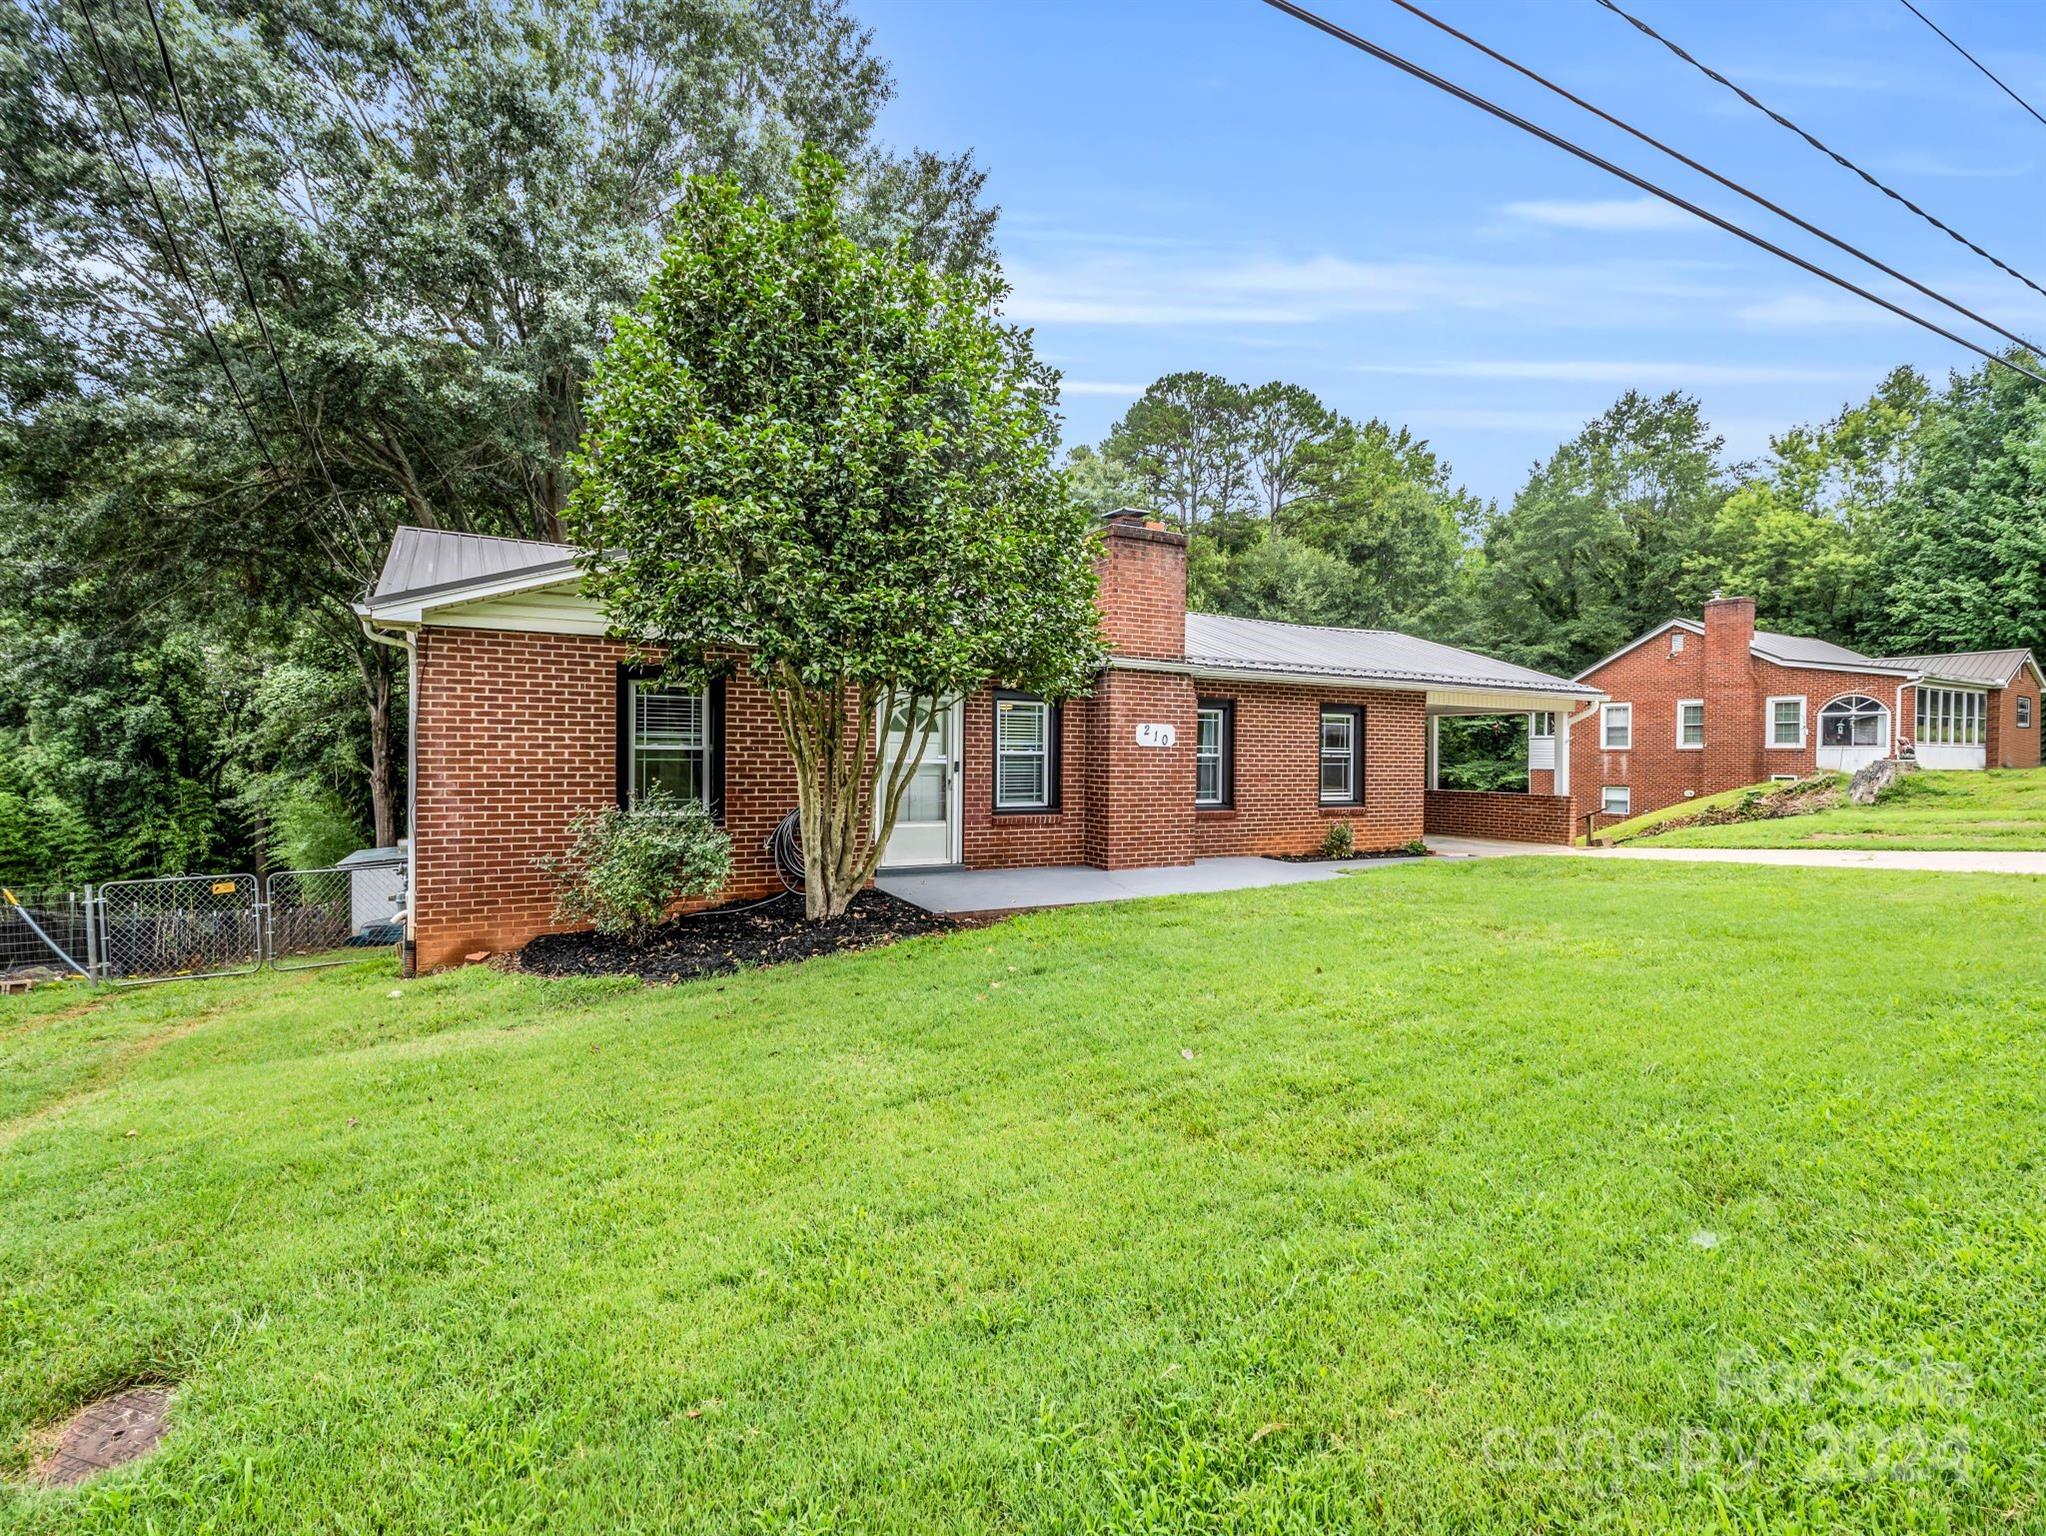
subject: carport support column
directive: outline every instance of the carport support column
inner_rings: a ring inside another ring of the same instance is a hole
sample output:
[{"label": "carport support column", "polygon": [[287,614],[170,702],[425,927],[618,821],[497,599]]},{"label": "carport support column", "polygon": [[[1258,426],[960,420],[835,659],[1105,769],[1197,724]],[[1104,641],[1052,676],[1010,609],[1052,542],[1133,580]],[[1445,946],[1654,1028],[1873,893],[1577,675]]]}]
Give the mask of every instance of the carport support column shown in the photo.
[{"label": "carport support column", "polygon": [[1570,738],[1571,718],[1568,706],[1555,712],[1556,727],[1554,749],[1553,794],[1568,799],[1571,794],[1570,771]]},{"label": "carport support column", "polygon": [[1426,749],[1426,788],[1431,791],[1439,789],[1439,729],[1440,715],[1429,714]]}]

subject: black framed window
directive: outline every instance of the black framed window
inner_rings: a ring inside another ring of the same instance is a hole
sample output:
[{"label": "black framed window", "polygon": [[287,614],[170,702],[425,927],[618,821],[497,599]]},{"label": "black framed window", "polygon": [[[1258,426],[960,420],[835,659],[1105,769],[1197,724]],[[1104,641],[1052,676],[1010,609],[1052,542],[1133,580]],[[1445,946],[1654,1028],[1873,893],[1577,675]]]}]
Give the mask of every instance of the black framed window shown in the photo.
[{"label": "black framed window", "polygon": [[617,796],[620,806],[630,806],[651,790],[662,790],[679,799],[696,801],[721,818],[723,809],[723,683],[717,681],[695,689],[664,682],[659,668],[632,666],[619,668],[617,708],[618,730]]},{"label": "black framed window", "polygon": [[1201,699],[1197,703],[1195,804],[1197,808],[1210,809],[1229,808],[1233,803],[1234,702],[1229,700]]},{"label": "black framed window", "polygon": [[1323,705],[1319,717],[1319,801],[1325,805],[1357,805],[1362,803],[1364,784],[1364,712],[1361,707],[1345,705]]},{"label": "black framed window", "polygon": [[1060,771],[1060,709],[1040,697],[999,689],[994,695],[993,763],[993,809],[997,812],[1045,812],[1058,807]]}]

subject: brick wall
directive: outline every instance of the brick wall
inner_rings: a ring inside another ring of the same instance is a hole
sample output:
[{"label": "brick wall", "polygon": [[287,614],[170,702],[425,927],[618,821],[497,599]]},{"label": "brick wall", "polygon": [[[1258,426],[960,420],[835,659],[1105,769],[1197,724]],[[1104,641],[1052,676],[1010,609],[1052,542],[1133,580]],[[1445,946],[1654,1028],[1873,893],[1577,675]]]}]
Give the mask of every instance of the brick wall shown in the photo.
[{"label": "brick wall", "polygon": [[[572,816],[617,802],[617,668],[642,658],[636,648],[600,638],[458,629],[428,629],[420,635],[414,825],[417,886],[413,894],[416,964],[423,970],[446,965],[475,950],[507,951],[540,932],[555,930],[553,884],[534,867],[536,859],[563,852]],[[763,840],[795,802],[794,774],[764,692],[742,676],[725,683],[725,824],[733,839],[734,878],[725,895],[733,900],[779,889]]]},{"label": "brick wall", "polygon": [[[1987,702],[1988,720],[1985,761],[1989,767],[2036,768],[2041,766],[2040,688],[2030,669],[2022,667],[2010,687],[1990,691]],[[2020,728],[2017,723],[2017,701],[2021,696],[2029,699],[2030,725]]]},{"label": "brick wall", "polygon": [[1425,798],[1426,833],[1541,843],[1566,844],[1573,838],[1573,815],[1571,799],[1547,793],[1530,793],[1427,790]]},{"label": "brick wall", "polygon": [[993,692],[983,689],[964,703],[963,756],[958,781],[962,798],[962,858],[969,868],[1004,868],[1084,863],[1084,831],[1091,806],[1088,737],[1091,726],[1091,700],[1069,700],[1061,706],[1058,804],[1055,810],[1042,813],[995,813],[993,806]]},{"label": "brick wall", "polygon": [[[1354,691],[1297,686],[1208,682],[1200,685],[1200,697],[1235,700],[1234,808],[1198,811],[1193,822],[1194,854],[1203,857],[1306,853],[1318,849],[1332,821],[1349,821],[1358,850],[1383,852],[1423,836],[1427,741],[1424,694]],[[1320,706],[1324,704],[1357,705],[1364,710],[1364,790],[1362,806],[1322,806],[1319,799]],[[1179,805],[1191,805],[1193,772],[1190,750]]]},{"label": "brick wall", "polygon": [[[1183,864],[1197,857],[1308,852],[1318,848],[1331,821],[1348,820],[1360,849],[1395,848],[1422,834],[1425,719],[1423,695],[1350,692],[1290,686],[1200,684],[1167,674],[1114,671],[1093,696],[1063,706],[1061,800],[1056,812],[996,813],[993,809],[992,695],[982,692],[966,702],[962,774],[964,859],[971,868],[1087,863],[1110,869]],[[1360,705],[1365,711],[1365,794],[1363,807],[1319,804],[1319,707],[1324,702]],[[1234,804],[1228,809],[1194,809],[1196,695],[1235,702]],[[1177,740],[1172,748],[1138,746],[1135,727],[1151,723],[1172,724]]]}]

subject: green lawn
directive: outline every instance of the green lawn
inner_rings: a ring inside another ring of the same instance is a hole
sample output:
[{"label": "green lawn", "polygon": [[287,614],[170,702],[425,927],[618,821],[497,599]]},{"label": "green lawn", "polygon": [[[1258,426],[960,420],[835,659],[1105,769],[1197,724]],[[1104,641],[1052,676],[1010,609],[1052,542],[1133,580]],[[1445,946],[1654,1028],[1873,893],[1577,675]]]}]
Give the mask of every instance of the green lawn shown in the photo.
[{"label": "green lawn", "polygon": [[129,990],[94,1002],[54,989],[0,1009],[0,1442],[20,1472],[31,1429],[110,1385],[157,1376],[183,1383],[160,1454],[75,1493],[0,1491],[0,1530],[49,1532],[745,1531],[2030,1530],[2046,1519],[2046,890],[2037,880],[1524,859],[1385,866],[1326,884],[1034,915],[993,928],[673,989],[541,981],[474,969],[401,986],[384,966]]},{"label": "green lawn", "polygon": [[1998,770],[1994,771],[1926,771],[1907,777],[1872,807],[1845,805],[1808,815],[1718,826],[1685,828],[1633,840],[1630,846],[1707,847],[1867,848],[1943,850],[2046,850],[2046,770]]}]

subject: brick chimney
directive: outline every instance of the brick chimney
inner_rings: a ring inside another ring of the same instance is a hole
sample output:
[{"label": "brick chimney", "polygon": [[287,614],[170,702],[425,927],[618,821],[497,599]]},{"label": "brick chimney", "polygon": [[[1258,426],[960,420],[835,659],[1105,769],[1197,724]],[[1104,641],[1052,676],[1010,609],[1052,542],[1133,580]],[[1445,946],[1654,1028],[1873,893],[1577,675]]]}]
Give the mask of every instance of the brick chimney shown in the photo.
[{"label": "brick chimney", "polygon": [[1185,651],[1186,576],[1187,538],[1145,511],[1125,508],[1103,518],[1097,562],[1102,633],[1113,654],[1148,659],[1183,659]]},{"label": "brick chimney", "polygon": [[1701,689],[1705,705],[1704,783],[1720,788],[1756,783],[1762,778],[1760,712],[1763,706],[1755,688],[1751,650],[1755,631],[1755,603],[1751,597],[1716,597],[1704,604],[1703,680]]}]

